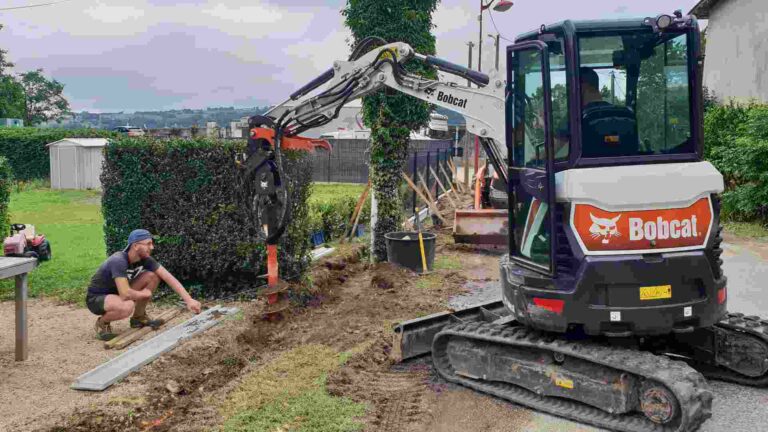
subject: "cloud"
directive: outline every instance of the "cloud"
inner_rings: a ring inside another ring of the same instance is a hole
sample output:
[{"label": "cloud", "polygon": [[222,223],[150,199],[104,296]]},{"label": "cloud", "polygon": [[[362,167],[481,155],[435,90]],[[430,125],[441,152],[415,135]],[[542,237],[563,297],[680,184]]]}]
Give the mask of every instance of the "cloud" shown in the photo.
[{"label": "cloud", "polygon": [[[42,8],[22,9],[3,13],[0,46],[9,51],[10,60],[16,63],[16,73],[42,67],[46,74],[62,81],[74,109],[136,110],[215,106],[262,105],[281,102],[293,91],[331,66],[334,60],[347,58],[350,50],[347,40],[350,36],[340,13],[347,0],[136,0],[80,0]],[[514,39],[517,34],[565,19],[601,19],[622,16],[647,16],[672,12],[666,0],[619,0],[606,7],[605,0],[550,0],[544,8],[541,2],[518,2],[506,13],[492,13],[498,29],[504,38]],[[478,4],[461,0],[441,0],[434,15],[437,55],[450,61],[466,66],[468,52],[467,41],[473,41],[473,66],[477,68],[478,36]],[[493,66],[495,54],[492,40],[484,34],[497,32],[487,11],[483,23],[483,72]],[[688,11],[697,0],[683,0],[679,6]],[[11,6],[25,4],[24,0],[13,0]],[[502,40],[501,55],[509,42]]]},{"label": "cloud", "polygon": [[85,13],[92,18],[100,23],[115,24],[130,20],[138,19],[145,15],[144,9],[138,8],[131,6],[113,6],[100,3],[97,5],[85,9]]}]

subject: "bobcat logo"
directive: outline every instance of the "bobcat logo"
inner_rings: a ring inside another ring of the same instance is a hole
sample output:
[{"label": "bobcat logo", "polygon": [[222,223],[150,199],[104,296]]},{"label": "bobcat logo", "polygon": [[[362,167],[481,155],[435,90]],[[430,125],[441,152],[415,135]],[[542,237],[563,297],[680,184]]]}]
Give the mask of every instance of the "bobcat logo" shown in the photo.
[{"label": "bobcat logo", "polygon": [[424,91],[426,95],[431,96],[434,94],[435,90],[433,87],[431,87],[424,90]]},{"label": "bobcat logo", "polygon": [[616,223],[621,216],[621,214],[611,219],[595,217],[591,212],[590,217],[593,223],[589,230],[591,234],[592,238],[602,237],[602,244],[608,244],[611,237],[620,237],[621,235],[617,228]]}]

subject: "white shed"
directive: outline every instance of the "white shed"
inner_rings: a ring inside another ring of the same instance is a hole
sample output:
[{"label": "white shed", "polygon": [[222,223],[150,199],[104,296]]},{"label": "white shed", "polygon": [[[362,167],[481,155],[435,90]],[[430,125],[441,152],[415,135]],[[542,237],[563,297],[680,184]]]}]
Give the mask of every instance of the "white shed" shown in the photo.
[{"label": "white shed", "polygon": [[103,161],[103,149],[107,143],[107,138],[68,138],[47,144],[50,157],[50,176],[52,189],[101,189],[100,178]]}]

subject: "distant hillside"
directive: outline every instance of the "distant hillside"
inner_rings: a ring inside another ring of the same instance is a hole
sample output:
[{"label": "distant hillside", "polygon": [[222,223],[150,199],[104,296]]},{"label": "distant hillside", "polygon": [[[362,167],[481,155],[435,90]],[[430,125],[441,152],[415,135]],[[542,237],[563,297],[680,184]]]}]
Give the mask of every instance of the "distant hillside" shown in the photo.
[{"label": "distant hillside", "polygon": [[205,127],[207,122],[214,121],[220,126],[225,126],[234,121],[238,121],[243,117],[265,113],[269,107],[238,108],[230,107],[219,107],[196,110],[189,109],[160,111],[152,111],[129,113],[91,113],[84,111],[72,114],[71,118],[64,120],[59,123],[49,122],[46,127],[73,129],[75,128],[90,127],[100,129],[112,129],[116,127],[128,125],[149,128],[162,128],[167,127],[188,128],[194,125]]}]

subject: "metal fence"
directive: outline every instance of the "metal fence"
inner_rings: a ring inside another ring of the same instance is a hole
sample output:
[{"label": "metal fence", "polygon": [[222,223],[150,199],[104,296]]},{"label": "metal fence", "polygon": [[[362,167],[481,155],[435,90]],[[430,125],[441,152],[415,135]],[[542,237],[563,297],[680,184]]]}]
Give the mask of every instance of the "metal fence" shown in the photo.
[{"label": "metal fence", "polygon": [[[334,149],[330,152],[320,149],[316,150],[313,155],[313,181],[322,182],[367,183],[369,176],[369,155],[368,151],[369,141],[365,139],[327,139]],[[439,150],[443,154],[450,152],[453,145],[452,140],[413,140],[410,147],[412,153],[408,160],[413,159],[413,154],[421,154],[423,158],[427,153],[436,154]]]},{"label": "metal fence", "polygon": [[[313,181],[320,182],[367,183],[369,176],[369,156],[368,149],[369,141],[365,139],[327,139],[333,148],[331,152],[320,149],[316,150],[313,155]],[[410,145],[411,149],[404,170],[417,185],[422,180],[435,198],[443,193],[437,181],[438,178],[444,187],[450,187],[452,172],[448,162],[452,155],[454,143],[452,140],[413,140]],[[424,205],[413,190],[404,183],[401,195],[404,199],[403,206],[404,213],[410,215],[418,211]]]}]

